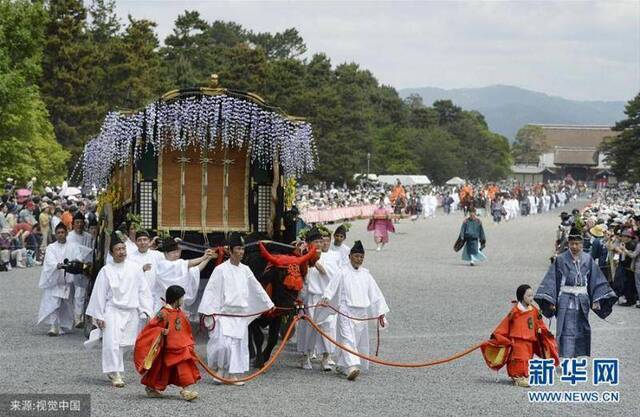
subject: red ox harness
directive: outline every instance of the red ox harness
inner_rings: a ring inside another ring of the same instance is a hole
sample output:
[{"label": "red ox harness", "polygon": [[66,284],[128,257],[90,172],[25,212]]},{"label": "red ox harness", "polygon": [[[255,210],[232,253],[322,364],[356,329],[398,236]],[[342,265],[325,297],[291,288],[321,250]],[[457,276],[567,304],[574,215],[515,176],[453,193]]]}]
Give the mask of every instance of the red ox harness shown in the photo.
[{"label": "red ox harness", "polygon": [[[283,283],[284,287],[292,291],[298,292],[302,290],[304,285],[304,278],[301,266],[308,262],[316,256],[316,249],[314,245],[310,245],[308,253],[302,256],[296,255],[279,255],[270,254],[264,246],[262,242],[258,243],[261,255],[268,263],[267,269],[276,268],[286,270],[286,274]],[[277,317],[283,314],[283,310],[275,310],[267,313],[262,316],[272,318]],[[273,288],[270,282],[263,287],[271,299],[272,298]]]}]

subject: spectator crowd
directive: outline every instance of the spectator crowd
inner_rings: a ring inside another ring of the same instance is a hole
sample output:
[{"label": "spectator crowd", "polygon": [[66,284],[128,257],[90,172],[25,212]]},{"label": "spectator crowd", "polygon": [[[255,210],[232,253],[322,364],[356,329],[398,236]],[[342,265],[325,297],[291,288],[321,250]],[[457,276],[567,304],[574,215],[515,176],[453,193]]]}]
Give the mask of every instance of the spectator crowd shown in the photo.
[{"label": "spectator crowd", "polygon": [[34,190],[37,179],[33,178],[22,188],[18,187],[15,180],[8,177],[5,182],[4,191],[0,198],[0,271],[6,271],[15,268],[26,268],[41,264],[46,246],[54,240],[54,229],[62,221],[70,231],[73,219],[78,212],[83,214],[89,227],[89,232],[95,237],[97,233],[97,227],[96,202],[93,196],[84,197],[79,193],[69,188],[66,183],[54,188],[46,186],[41,193]]}]

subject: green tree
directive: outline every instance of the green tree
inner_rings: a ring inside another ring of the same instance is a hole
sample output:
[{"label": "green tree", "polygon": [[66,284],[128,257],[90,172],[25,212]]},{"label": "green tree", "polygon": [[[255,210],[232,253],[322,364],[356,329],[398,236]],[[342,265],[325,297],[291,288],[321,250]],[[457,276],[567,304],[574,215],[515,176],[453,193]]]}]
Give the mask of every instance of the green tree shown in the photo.
[{"label": "green tree", "polygon": [[408,122],[409,126],[422,129],[427,129],[439,126],[439,115],[437,111],[433,108],[421,107],[415,107],[410,103],[408,118]]},{"label": "green tree", "polygon": [[543,129],[539,126],[527,125],[518,130],[514,143],[513,143],[511,152],[514,159],[517,163],[526,164],[537,164],[540,156],[549,149]]},{"label": "green tree", "polygon": [[[120,92],[114,88],[120,74],[115,70],[114,65],[120,46],[119,33],[121,29],[121,24],[115,13],[115,2],[111,0],[92,0],[88,10],[90,21],[87,25],[87,36],[86,41],[89,49],[85,52],[91,55],[91,62],[87,69],[91,83],[85,86],[83,92],[87,92],[90,88],[89,93],[95,102],[95,119],[101,121],[107,113],[115,107]],[[89,138],[81,138],[85,141]]]},{"label": "green tree", "polygon": [[394,126],[405,126],[408,114],[408,110],[395,89],[389,86],[382,85],[380,86],[372,87],[372,91],[370,94],[370,98],[374,113],[374,118],[373,123],[375,127]]},{"label": "green tree", "polygon": [[606,154],[606,160],[611,166],[614,173],[619,179],[634,182],[640,182],[640,92],[635,97],[628,102],[625,107],[625,113],[627,118],[617,122],[613,130],[620,133],[605,142],[601,145],[601,150]]},{"label": "green tree", "polygon": [[91,22],[89,25],[89,32],[91,36],[91,41],[95,43],[107,44],[117,36],[121,29],[121,24],[115,11],[115,0],[92,0],[89,10],[89,14],[91,18]]},{"label": "green tree", "polygon": [[464,166],[458,175],[464,178],[486,180],[497,180],[508,176],[511,161],[507,139],[488,130],[483,120],[479,119],[476,112],[461,111],[456,116],[454,121],[442,126],[448,131],[459,141],[459,153]]},{"label": "green tree", "polygon": [[24,0],[0,0],[0,144],[0,177],[10,176],[20,181],[24,181],[33,176],[53,182],[62,181],[65,171],[65,164],[69,156],[55,140],[53,129],[36,83],[41,73],[42,45],[44,41],[44,25],[47,17],[42,5]]},{"label": "green tree", "polygon": [[106,102],[111,109],[115,108],[136,109],[142,107],[155,98],[160,77],[160,58],[156,50],[160,44],[154,31],[155,23],[147,20],[137,20],[129,16],[127,25],[123,33],[112,41],[113,47],[110,60],[107,68],[110,76],[105,79],[111,83],[101,86],[104,90],[109,92]]},{"label": "green tree", "polygon": [[404,102],[411,110],[425,108],[425,107],[422,96],[416,93],[411,93],[408,97],[404,99]]},{"label": "green tree", "polygon": [[451,100],[438,100],[433,103],[433,107],[438,114],[439,120],[439,125],[444,125],[452,123],[458,120],[458,119],[462,113],[462,109],[459,107],[454,105]]},{"label": "green tree", "polygon": [[[251,48],[247,43],[242,43],[230,48],[221,48],[213,64],[208,68],[214,68],[224,82],[224,87],[246,91],[254,92],[263,90],[264,82],[267,71],[267,61],[263,50]],[[204,73],[201,78],[206,78]]]},{"label": "green tree", "polygon": [[202,46],[209,45],[213,45],[219,47],[233,47],[246,42],[249,40],[249,33],[240,25],[234,22],[214,21],[211,25],[205,24],[203,31],[203,38],[205,41]]},{"label": "green tree", "polygon": [[75,156],[82,151],[85,141],[99,130],[103,112],[93,94],[96,90],[92,76],[96,57],[89,41],[86,19],[87,12],[81,0],[60,0],[47,3],[49,19],[45,29],[45,35],[42,78],[40,83],[43,96],[53,124],[57,140]]},{"label": "green tree", "polygon": [[305,94],[305,90],[304,81],[306,72],[304,63],[295,59],[282,59],[267,63],[265,76],[262,91],[266,100],[283,109],[288,113],[294,115],[303,114],[301,108],[304,104]]},{"label": "green tree", "polygon": [[247,39],[264,50],[268,60],[293,59],[298,58],[306,52],[306,46],[303,40],[295,28],[289,28],[283,32],[274,34],[266,33],[250,33]]},{"label": "green tree", "polygon": [[209,26],[196,11],[187,11],[182,15],[178,16],[172,34],[165,39],[165,47],[161,49],[160,53],[162,57],[163,69],[164,89],[191,87],[203,81],[203,77],[199,69],[205,68],[210,72],[215,69],[207,68],[211,57],[212,50],[206,50],[212,43],[206,34],[211,31]]},{"label": "green tree", "polygon": [[416,129],[408,128],[397,128],[392,125],[379,129],[375,132],[373,141],[372,166],[376,173],[381,174],[415,174],[422,171],[419,165],[419,161],[416,157],[415,150],[421,139],[421,131]]},{"label": "green tree", "polygon": [[446,130],[436,126],[428,129],[420,129],[422,139],[415,150],[421,172],[428,176],[431,181],[437,184],[442,184],[446,181],[454,176],[460,175],[464,167],[464,163],[459,152],[460,145],[457,139],[450,133]]}]

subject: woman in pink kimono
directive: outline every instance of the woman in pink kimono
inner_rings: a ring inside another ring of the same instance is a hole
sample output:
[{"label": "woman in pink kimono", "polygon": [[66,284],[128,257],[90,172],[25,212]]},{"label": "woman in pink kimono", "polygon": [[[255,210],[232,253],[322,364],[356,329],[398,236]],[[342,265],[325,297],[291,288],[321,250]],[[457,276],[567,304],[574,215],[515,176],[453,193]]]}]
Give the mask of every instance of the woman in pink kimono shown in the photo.
[{"label": "woman in pink kimono", "polygon": [[391,218],[391,213],[385,208],[383,199],[380,199],[379,206],[374,212],[372,217],[369,222],[367,230],[374,232],[374,237],[377,247],[376,251],[380,251],[389,240],[388,232],[396,232]]}]

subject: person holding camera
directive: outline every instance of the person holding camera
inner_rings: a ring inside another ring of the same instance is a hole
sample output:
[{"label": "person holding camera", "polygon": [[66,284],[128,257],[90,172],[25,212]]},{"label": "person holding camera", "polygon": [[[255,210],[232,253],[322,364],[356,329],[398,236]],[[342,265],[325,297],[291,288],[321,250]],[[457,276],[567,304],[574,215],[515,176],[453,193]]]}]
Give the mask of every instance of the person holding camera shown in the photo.
[{"label": "person holding camera", "polygon": [[69,270],[69,260],[76,261],[86,258],[90,252],[90,249],[72,242],[67,241],[67,228],[63,223],[59,223],[55,229],[56,241],[47,246],[40,278],[39,285],[44,291],[42,296],[37,324],[44,323],[50,325],[48,336],[57,336],[73,329],[74,313],[74,276],[66,271],[77,272]]},{"label": "person holding camera", "polygon": [[[82,261],[89,263],[92,261],[93,245],[93,240],[91,235],[85,231],[85,216],[78,210],[73,217],[72,229],[67,236],[67,240],[88,248],[89,252],[88,257]],[[89,283],[88,279],[82,274],[73,274],[75,288],[74,293],[74,327],[79,328],[84,327],[83,311],[86,297],[86,290]]]}]

